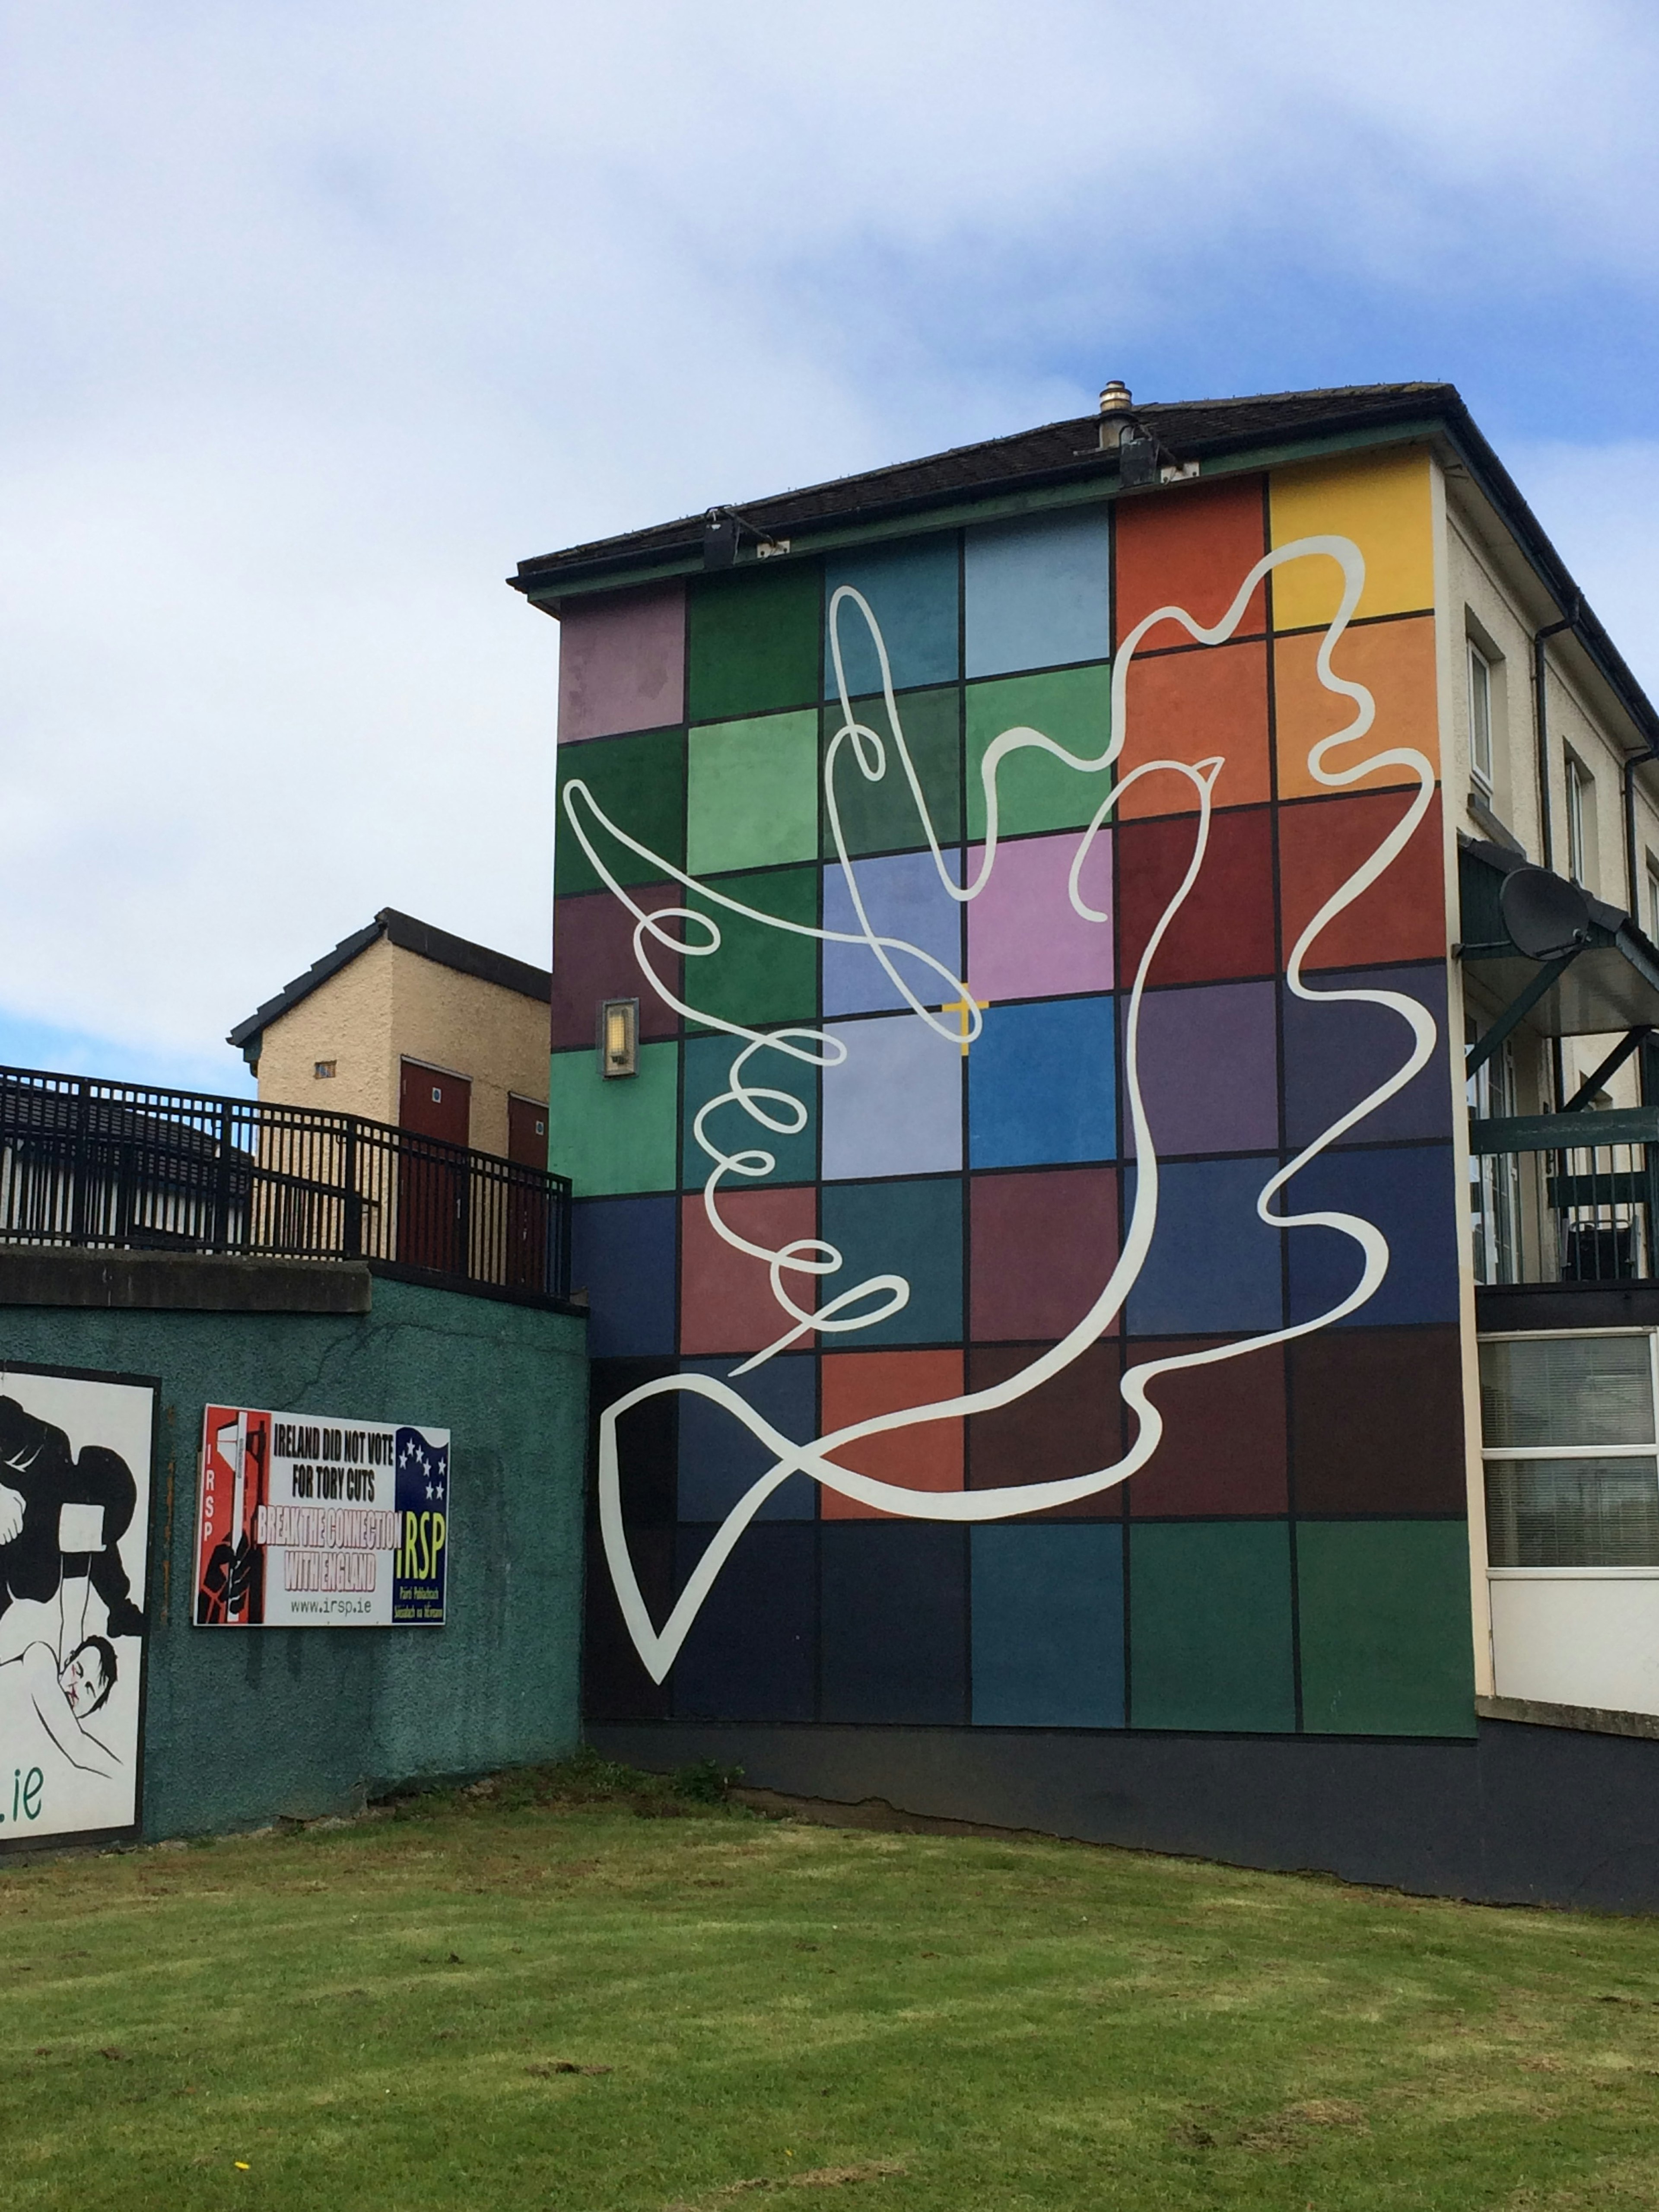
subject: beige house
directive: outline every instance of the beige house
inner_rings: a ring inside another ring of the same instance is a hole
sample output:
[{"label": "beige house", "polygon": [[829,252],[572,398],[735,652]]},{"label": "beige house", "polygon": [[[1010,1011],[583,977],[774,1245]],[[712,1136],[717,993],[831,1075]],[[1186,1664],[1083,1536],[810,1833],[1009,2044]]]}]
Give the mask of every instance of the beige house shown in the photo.
[{"label": "beige house", "polygon": [[228,1033],[256,1074],[261,1101],[353,1113],[544,1168],[547,1165],[547,1085],[550,974],[386,908]]}]

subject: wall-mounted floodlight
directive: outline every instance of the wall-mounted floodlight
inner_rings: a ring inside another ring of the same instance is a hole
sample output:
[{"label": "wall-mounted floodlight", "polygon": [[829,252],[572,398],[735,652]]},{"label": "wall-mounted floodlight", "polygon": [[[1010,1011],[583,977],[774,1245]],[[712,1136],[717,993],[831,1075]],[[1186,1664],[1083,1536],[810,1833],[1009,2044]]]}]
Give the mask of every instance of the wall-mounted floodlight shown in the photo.
[{"label": "wall-mounted floodlight", "polygon": [[631,1077],[638,1073],[638,1027],[639,1003],[637,999],[617,999],[603,1002],[600,1008],[599,1047],[602,1075],[606,1078]]}]

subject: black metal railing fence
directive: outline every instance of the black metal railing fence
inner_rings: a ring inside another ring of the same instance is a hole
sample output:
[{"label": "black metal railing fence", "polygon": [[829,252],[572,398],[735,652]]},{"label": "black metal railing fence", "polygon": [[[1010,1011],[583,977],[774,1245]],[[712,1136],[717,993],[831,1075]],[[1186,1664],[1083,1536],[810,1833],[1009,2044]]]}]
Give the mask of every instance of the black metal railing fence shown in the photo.
[{"label": "black metal railing fence", "polygon": [[1611,1283],[1652,1280],[1659,1273],[1659,1109],[1644,1108],[1490,1120],[1472,1117],[1470,1213],[1477,1280],[1485,1284]]},{"label": "black metal railing fence", "polygon": [[356,1115],[0,1066],[0,1242],[375,1261],[428,1270],[456,1284],[562,1299],[568,1295],[570,1188],[565,1177]]}]

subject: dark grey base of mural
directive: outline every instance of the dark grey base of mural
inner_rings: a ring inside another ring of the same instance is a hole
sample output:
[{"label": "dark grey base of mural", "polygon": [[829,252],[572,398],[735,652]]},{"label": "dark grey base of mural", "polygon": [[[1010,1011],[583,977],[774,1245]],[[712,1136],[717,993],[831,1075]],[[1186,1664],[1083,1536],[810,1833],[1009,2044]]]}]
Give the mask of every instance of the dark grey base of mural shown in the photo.
[{"label": "dark grey base of mural", "polygon": [[1659,1911],[1659,1742],[1483,1719],[1473,1741],[1094,1734],[1059,1731],[640,1723],[589,1725],[587,1736],[605,1753],[657,1771],[709,1758],[741,1767],[751,1785],[850,1804],[877,1797],[902,1810],[1276,1870],[1320,1870],[1352,1881],[1492,1903],[1550,1905],[1618,1911]]}]

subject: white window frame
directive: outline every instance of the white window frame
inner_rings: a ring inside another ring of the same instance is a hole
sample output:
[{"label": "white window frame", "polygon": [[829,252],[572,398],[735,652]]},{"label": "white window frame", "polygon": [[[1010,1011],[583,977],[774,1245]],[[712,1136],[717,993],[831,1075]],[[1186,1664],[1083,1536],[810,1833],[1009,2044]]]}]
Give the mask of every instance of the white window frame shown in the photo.
[{"label": "white window frame", "polygon": [[1587,793],[1593,794],[1594,782],[1587,768],[1570,749],[1565,749],[1565,771],[1569,872],[1573,882],[1588,890],[1585,806]]},{"label": "white window frame", "polygon": [[1492,731],[1492,662],[1471,637],[1467,641],[1470,764],[1473,781],[1484,796],[1490,800],[1493,789]]},{"label": "white window frame", "polygon": [[[1487,1446],[1482,1432],[1482,1510],[1485,1514],[1485,1470],[1487,1462],[1621,1458],[1659,1460],[1659,1330],[1639,1328],[1610,1328],[1593,1329],[1481,1331],[1477,1342],[1578,1340],[1592,1338],[1645,1338],[1648,1341],[1650,1380],[1655,1411],[1655,1440],[1637,1444],[1571,1446],[1556,1443],[1535,1447]],[[1526,1567],[1487,1565],[1488,1579],[1522,1581],[1607,1579],[1659,1581],[1659,1565]]]},{"label": "white window frame", "polygon": [[1659,943],[1659,860],[1650,852],[1646,856],[1647,912],[1645,924],[1647,934]]}]

